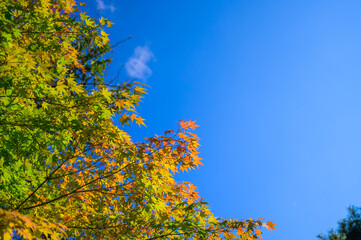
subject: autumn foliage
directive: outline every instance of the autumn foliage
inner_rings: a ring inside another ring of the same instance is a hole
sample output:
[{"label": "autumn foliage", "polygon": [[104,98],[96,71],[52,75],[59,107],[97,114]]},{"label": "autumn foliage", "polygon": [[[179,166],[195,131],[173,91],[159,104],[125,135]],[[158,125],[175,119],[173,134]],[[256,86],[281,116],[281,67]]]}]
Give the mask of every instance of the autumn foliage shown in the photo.
[{"label": "autumn foliage", "polygon": [[[162,135],[149,138],[139,143],[133,142],[122,126],[134,123],[144,125],[144,120],[137,113],[135,108],[146,91],[143,85],[134,81],[120,83],[103,77],[106,67],[111,61],[106,55],[112,48],[104,28],[113,24],[105,18],[94,19],[81,12],[81,4],[71,0],[1,0],[0,5],[0,237],[4,239],[19,238],[28,239],[39,238],[64,239],[69,237],[83,239],[260,239],[262,228],[274,229],[273,221],[224,219],[215,217],[208,208],[208,204],[198,196],[195,185],[185,182],[176,182],[173,177],[176,172],[192,170],[202,164],[198,155],[199,139],[192,131],[197,126],[194,121],[180,121],[177,131],[167,131]],[[114,122],[114,116],[118,116],[119,124]]]}]

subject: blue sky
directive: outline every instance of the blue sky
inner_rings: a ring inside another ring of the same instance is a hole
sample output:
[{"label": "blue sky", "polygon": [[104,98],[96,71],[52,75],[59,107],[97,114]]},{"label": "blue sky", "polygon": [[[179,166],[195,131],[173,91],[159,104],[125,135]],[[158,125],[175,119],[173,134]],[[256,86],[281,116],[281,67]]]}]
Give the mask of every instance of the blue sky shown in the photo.
[{"label": "blue sky", "polygon": [[126,80],[129,75],[140,78],[150,86],[148,94],[138,111],[146,121],[147,127],[128,129],[136,140],[176,128],[176,121],[183,119],[194,120],[201,126],[196,132],[201,138],[201,154],[205,166],[188,174],[177,176],[179,180],[190,181],[196,185],[202,197],[206,198],[216,216],[238,218],[261,217],[278,223],[277,231],[263,235],[266,240],[293,240],[316,239],[316,235],[337,226],[336,222],[347,215],[346,207],[352,204],[361,207],[361,147],[361,2],[354,0],[341,1],[335,0],[303,1],[275,0],[186,0],[182,1],[138,0],[129,1],[87,0],[86,10],[92,15],[99,14],[112,20],[116,24],[107,31],[112,43],[134,36],[131,40],[120,45],[113,54],[114,61],[109,69],[111,74],[123,67],[122,78]]}]

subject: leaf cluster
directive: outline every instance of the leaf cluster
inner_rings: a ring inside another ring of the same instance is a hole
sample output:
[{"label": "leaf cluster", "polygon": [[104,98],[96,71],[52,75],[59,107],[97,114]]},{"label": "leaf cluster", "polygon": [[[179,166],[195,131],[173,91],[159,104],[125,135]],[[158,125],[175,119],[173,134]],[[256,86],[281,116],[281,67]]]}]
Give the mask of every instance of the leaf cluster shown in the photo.
[{"label": "leaf cluster", "polygon": [[[136,108],[146,91],[145,86],[134,81],[120,83],[105,78],[104,73],[111,59],[106,57],[112,48],[103,27],[113,25],[109,20],[92,18],[83,13],[74,0],[5,0],[0,2],[0,220],[0,237],[4,239],[15,237],[26,239],[40,238],[63,239],[68,237],[84,239],[257,239],[261,237],[261,228],[274,229],[273,221],[224,219],[213,216],[206,202],[201,199],[192,183],[174,181],[174,174],[180,171],[188,171],[202,164],[198,155],[199,139],[192,131],[197,126],[194,121],[180,122],[178,131],[166,131],[163,135],[152,137],[136,144],[121,126],[134,124],[144,125],[144,120],[138,115]],[[119,119],[119,128],[113,119]]]}]

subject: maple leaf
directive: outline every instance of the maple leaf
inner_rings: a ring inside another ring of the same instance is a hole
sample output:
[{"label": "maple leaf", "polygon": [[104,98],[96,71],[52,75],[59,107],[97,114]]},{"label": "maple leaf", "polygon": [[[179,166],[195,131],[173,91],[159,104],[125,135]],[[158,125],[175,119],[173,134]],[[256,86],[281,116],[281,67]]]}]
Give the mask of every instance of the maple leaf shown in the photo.
[{"label": "maple leaf", "polygon": [[197,127],[198,127],[200,126],[195,124],[196,121],[191,122],[193,121],[189,121],[188,126],[193,130]]},{"label": "maple leaf", "polygon": [[262,238],[262,232],[258,229],[257,228],[255,233],[257,237],[258,236],[260,238]]},{"label": "maple leaf", "polygon": [[181,121],[180,123],[180,127],[184,129],[188,129],[189,125],[189,122],[187,122]]},{"label": "maple leaf", "polygon": [[187,133],[189,134],[193,137],[197,139],[199,139],[199,138],[196,134],[189,132]]},{"label": "maple leaf", "polygon": [[278,226],[274,223],[272,222],[274,221],[267,221],[266,226],[269,231],[271,231],[271,229],[276,230],[275,226]]}]

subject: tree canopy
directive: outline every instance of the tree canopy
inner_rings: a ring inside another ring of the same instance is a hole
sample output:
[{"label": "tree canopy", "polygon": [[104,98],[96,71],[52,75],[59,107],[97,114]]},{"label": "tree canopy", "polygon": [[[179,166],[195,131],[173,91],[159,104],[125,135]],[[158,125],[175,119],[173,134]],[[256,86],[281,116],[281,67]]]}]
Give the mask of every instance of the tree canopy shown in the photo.
[{"label": "tree canopy", "polygon": [[318,238],[324,240],[361,240],[361,208],[356,207],[351,205],[348,209],[348,216],[344,219],[338,222],[338,227],[336,231],[332,229],[325,235],[320,234],[319,233]]},{"label": "tree canopy", "polygon": [[[136,107],[146,92],[146,86],[136,81],[119,82],[115,79],[106,79],[104,73],[111,60],[106,54],[113,49],[103,28],[113,25],[108,19],[91,17],[81,10],[82,3],[71,0],[2,0],[0,6],[0,238],[5,239],[17,238],[26,239],[41,238],[62,239],[66,238],[129,239],[255,239],[261,238],[261,228],[274,229],[275,224],[271,221],[216,218],[211,212],[207,203],[198,196],[195,186],[187,182],[178,182],[173,179],[175,172],[192,170],[202,164],[198,155],[199,139],[193,131],[197,126],[194,121],[181,121],[177,130],[166,131],[163,135],[151,137],[142,142],[134,142],[122,126],[133,124],[144,125],[144,120],[137,114]],[[119,123],[114,120],[116,115]]]}]

